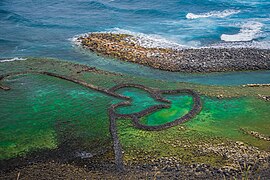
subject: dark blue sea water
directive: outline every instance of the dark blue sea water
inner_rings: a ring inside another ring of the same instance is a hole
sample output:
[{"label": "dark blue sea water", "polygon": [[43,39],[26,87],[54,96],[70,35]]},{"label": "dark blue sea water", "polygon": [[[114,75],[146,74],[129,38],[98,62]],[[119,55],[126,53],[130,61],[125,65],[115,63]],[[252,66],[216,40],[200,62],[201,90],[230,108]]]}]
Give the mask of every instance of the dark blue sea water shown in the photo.
[{"label": "dark blue sea water", "polygon": [[0,57],[25,57],[29,56],[42,57],[51,57],[74,61],[91,65],[103,69],[112,71],[144,76],[149,77],[177,81],[186,81],[213,84],[231,84],[260,83],[270,83],[270,71],[255,72],[215,74],[199,76],[165,72],[129,63],[122,62],[108,58],[102,58],[90,53],[86,53],[75,46],[71,40],[74,36],[88,32],[111,31],[128,33],[138,35],[148,40],[154,46],[175,46],[180,48],[223,47],[245,47],[270,48],[270,0],[170,0],[166,1],[156,0],[101,0],[97,1],[83,0],[0,0]]}]

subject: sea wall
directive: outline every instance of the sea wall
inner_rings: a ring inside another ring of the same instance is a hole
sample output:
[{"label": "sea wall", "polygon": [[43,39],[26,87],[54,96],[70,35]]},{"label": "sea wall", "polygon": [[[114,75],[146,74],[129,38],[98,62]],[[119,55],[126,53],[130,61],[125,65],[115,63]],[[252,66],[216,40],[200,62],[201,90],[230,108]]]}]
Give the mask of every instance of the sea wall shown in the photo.
[{"label": "sea wall", "polygon": [[119,59],[125,61],[136,63],[152,67],[157,69],[169,71],[184,72],[194,73],[213,72],[235,71],[254,70],[270,70],[270,50],[243,48],[213,48],[191,49],[184,49],[180,50],[161,48],[149,48],[141,46],[137,37],[125,34],[101,33],[91,33],[77,38],[77,42],[84,48],[103,55]]}]

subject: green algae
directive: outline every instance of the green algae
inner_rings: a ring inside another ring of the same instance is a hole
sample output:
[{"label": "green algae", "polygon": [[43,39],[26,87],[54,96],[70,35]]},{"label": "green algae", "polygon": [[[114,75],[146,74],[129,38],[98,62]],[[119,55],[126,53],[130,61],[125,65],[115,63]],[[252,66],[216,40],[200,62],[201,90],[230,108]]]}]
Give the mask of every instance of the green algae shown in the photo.
[{"label": "green algae", "polygon": [[[108,129],[109,123],[107,113],[107,109],[114,99],[97,92],[81,87],[71,83],[38,75],[40,76],[27,76],[14,78],[5,83],[12,87],[12,90],[5,92],[1,92],[0,97],[1,101],[0,106],[0,117],[1,121],[0,130],[1,139],[0,150],[0,159],[9,158],[39,149],[54,149],[63,141],[67,138],[80,139],[80,143],[88,144],[88,148],[95,147],[99,143],[103,144],[111,140]],[[71,131],[66,131],[71,129],[67,126],[74,126]],[[85,142],[95,142],[98,138],[98,143],[87,143]],[[63,124],[68,124],[63,129]],[[58,136],[61,133],[62,139]],[[59,131],[60,128],[64,133]]]},{"label": "green algae", "polygon": [[192,97],[185,95],[184,96],[178,95],[179,96],[173,95],[175,96],[170,95],[170,96],[167,95],[163,97],[167,98],[166,99],[171,101],[171,107],[167,109],[163,109],[159,111],[146,116],[142,119],[142,123],[145,124],[152,126],[157,125],[165,124],[165,123],[173,121],[183,116],[189,112],[192,107],[193,104]]},{"label": "green algae", "polygon": [[154,105],[161,104],[161,103],[154,100],[150,95],[150,94],[142,90],[134,88],[121,88],[123,89],[116,91],[119,93],[132,98],[132,104],[129,106],[122,107],[117,109],[116,113],[127,114],[136,113],[141,111]]},{"label": "green algae", "polygon": [[[203,108],[200,114],[193,119],[177,127],[173,127],[166,130],[155,132],[148,132],[136,129],[132,125],[130,121],[122,120],[118,123],[120,138],[125,150],[125,156],[127,161],[134,159],[144,160],[146,158],[140,154],[152,156],[156,158],[167,157],[180,157],[181,161],[188,163],[196,162],[212,164],[212,165],[219,166],[228,162],[222,158],[224,157],[209,153],[201,155],[196,155],[197,146],[192,146],[192,144],[210,143],[210,142],[215,144],[226,143],[227,140],[232,141],[239,141],[266,151],[270,151],[270,142],[258,139],[249,135],[243,133],[240,128],[243,128],[261,133],[269,137],[270,128],[269,121],[269,102],[265,102],[257,98],[246,97],[221,99],[209,97],[202,97],[203,104]],[[142,123],[149,125],[160,125],[174,120],[182,116],[189,111],[192,105],[192,98],[188,96],[175,95],[170,97],[168,95],[166,98],[172,101],[171,108],[161,110],[151,114],[143,118]]]},{"label": "green algae", "polygon": [[[126,160],[142,156],[142,152],[158,157],[176,156],[184,162],[199,162],[217,165],[224,164],[225,160],[221,157],[213,154],[201,155],[194,155],[196,148],[183,146],[203,142],[226,142],[227,140],[240,141],[270,152],[270,141],[264,141],[243,133],[240,128],[258,132],[270,137],[269,112],[269,103],[257,98],[258,94],[270,95],[268,87],[251,88],[219,86],[210,86],[187,83],[174,83],[116,74],[99,71],[81,72],[81,66],[55,60],[39,59],[31,59],[26,61],[17,62],[1,63],[0,68],[1,74],[29,70],[29,69],[43,71],[55,72],[77,78],[101,87],[108,88],[121,83],[136,83],[160,89],[192,88],[202,94],[203,108],[200,114],[193,119],[181,125],[163,131],[153,132],[142,131],[133,127],[130,120],[120,120],[117,127],[124,150]],[[37,150],[54,149],[66,142],[71,143],[75,147],[91,152],[95,147],[111,147],[111,138],[109,132],[109,118],[107,112],[108,107],[119,100],[69,82],[39,75],[26,75],[6,79],[3,83],[11,87],[11,91],[0,91],[0,159],[7,159],[27,154]],[[188,112],[192,105],[192,96],[178,94],[180,95],[165,95],[164,97],[172,101],[171,108],[161,110],[142,118],[140,122],[150,125],[157,125],[172,121]],[[152,99],[147,92],[133,88],[125,88],[117,91],[132,98],[132,105],[116,109],[120,113],[129,113],[136,112],[156,104],[161,104]],[[215,97],[221,94],[225,97],[222,100]],[[180,146],[174,146],[175,142],[179,142]]]},{"label": "green algae", "polygon": [[240,129],[243,128],[259,132],[268,136],[270,135],[269,112],[270,109],[269,102],[262,101],[256,98],[242,97],[243,98],[222,99],[224,100],[209,98],[204,98],[203,101],[204,104],[202,112],[192,121],[185,123],[189,128],[197,131],[206,133],[211,134],[216,136],[225,137],[233,140],[240,141],[256,146],[269,151],[270,149],[270,143],[266,141],[259,140],[253,137],[249,137],[249,135],[245,135]]}]

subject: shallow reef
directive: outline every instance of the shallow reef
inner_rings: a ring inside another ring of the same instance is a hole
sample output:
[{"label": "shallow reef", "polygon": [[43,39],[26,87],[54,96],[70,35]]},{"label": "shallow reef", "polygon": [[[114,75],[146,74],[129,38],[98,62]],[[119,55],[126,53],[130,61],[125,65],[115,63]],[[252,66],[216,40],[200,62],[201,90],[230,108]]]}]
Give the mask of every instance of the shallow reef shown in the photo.
[{"label": "shallow reef", "polygon": [[[261,97],[270,97],[270,87],[266,85],[246,86],[213,86],[188,83],[178,83],[155,80],[108,72],[87,66],[54,59],[34,58],[29,58],[25,61],[4,62],[0,64],[0,118],[1,130],[0,153],[0,177],[6,179],[19,176],[35,179],[40,169],[46,169],[45,174],[52,177],[66,177],[64,172],[68,172],[69,177],[80,178],[88,177],[119,178],[131,177],[138,178],[231,178],[250,177],[263,179],[269,177],[270,151],[269,101]],[[124,171],[117,171],[116,147],[115,140],[111,135],[112,117],[118,120],[113,121],[118,142],[121,146],[121,161]],[[187,116],[198,102],[201,106],[197,112],[186,121],[174,124],[177,119]],[[195,95],[201,99],[196,101]],[[166,128],[154,129],[162,126]],[[173,124],[167,127],[166,124]]]}]

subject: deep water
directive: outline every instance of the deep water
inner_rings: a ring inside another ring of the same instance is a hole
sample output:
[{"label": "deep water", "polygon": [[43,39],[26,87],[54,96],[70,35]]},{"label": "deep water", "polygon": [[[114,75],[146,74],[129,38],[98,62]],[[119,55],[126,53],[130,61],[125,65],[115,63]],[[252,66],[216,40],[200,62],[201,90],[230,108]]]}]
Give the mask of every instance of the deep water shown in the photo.
[{"label": "deep water", "polygon": [[182,47],[193,47],[195,48],[217,46],[218,47],[246,47],[269,48],[270,16],[269,12],[270,4],[269,0],[246,0],[242,1],[238,0],[207,0],[203,1],[195,0],[172,0],[166,1],[154,0],[146,1],[138,0],[134,1],[126,0],[101,0],[97,1],[81,0],[76,1],[68,0],[53,1],[51,0],[37,1],[27,0],[0,0],[0,58],[13,57],[24,57],[28,56],[41,57],[51,57],[73,61],[86,64],[107,70],[173,81],[182,81],[195,82],[209,84],[228,84],[230,85],[252,83],[270,83],[270,72],[235,73],[215,74],[208,76],[185,75],[178,73],[163,72],[133,64],[116,61],[112,59],[99,57],[91,53],[83,54],[83,51],[73,46],[71,39],[76,35],[88,32],[107,31],[115,31],[141,35],[157,41],[158,44],[169,45],[176,44]]}]

